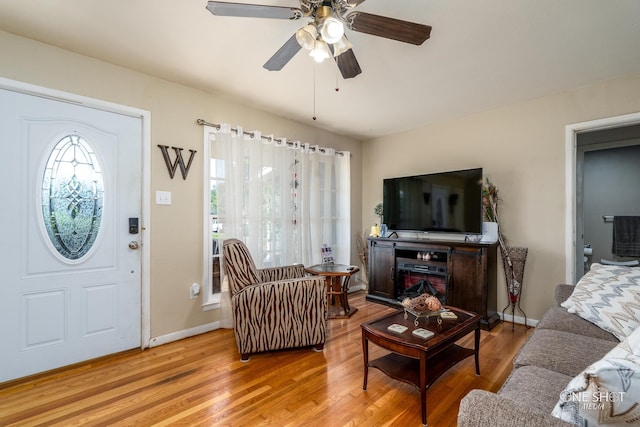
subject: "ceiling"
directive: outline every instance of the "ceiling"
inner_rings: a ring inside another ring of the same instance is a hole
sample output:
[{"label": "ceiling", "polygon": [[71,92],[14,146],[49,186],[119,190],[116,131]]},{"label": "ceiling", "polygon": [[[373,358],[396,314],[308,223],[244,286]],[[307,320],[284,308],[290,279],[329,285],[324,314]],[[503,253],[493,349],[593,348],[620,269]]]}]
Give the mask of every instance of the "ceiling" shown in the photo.
[{"label": "ceiling", "polygon": [[[343,80],[334,62],[329,60],[317,65],[302,49],[281,71],[267,71],[262,66],[306,20],[294,21],[213,16],[206,8],[206,0],[64,0],[32,1],[0,0],[0,29],[216,94],[308,124],[363,140],[411,129],[430,123],[571,89],[594,82],[640,73],[640,0],[483,0],[367,0],[356,8],[360,11],[431,25],[431,37],[421,47],[346,30],[363,73],[353,79]],[[245,3],[298,7],[298,0],[240,0]]]}]

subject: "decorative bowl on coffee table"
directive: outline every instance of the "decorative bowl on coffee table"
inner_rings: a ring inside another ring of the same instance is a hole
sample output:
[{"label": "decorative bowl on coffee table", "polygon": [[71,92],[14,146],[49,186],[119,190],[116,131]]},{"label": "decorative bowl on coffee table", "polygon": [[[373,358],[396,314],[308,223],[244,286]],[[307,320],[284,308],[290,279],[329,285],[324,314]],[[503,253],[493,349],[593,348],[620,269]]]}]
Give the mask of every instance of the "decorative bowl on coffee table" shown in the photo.
[{"label": "decorative bowl on coffee table", "polygon": [[408,307],[404,307],[404,318],[408,320],[408,313],[415,317],[414,321],[414,325],[417,327],[419,324],[419,319],[423,318],[427,319],[431,317],[438,317],[437,321],[441,324],[442,320],[440,316],[442,312],[449,311],[446,309],[442,309],[434,311],[417,311]]}]

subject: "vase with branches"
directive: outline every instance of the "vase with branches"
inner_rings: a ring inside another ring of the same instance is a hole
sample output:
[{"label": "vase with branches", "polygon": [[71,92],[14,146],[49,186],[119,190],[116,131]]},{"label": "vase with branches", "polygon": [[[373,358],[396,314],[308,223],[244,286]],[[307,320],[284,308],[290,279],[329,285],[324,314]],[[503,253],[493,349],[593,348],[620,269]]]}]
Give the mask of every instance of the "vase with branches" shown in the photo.
[{"label": "vase with branches", "polygon": [[510,246],[504,234],[500,221],[499,205],[501,200],[498,189],[487,177],[482,190],[482,201],[484,216],[486,220],[497,224],[498,230],[498,241],[501,257],[502,257],[508,296],[508,303],[503,312],[503,319],[505,310],[511,306],[512,318],[515,313],[516,306],[525,317],[525,326],[527,326],[527,318],[524,312],[520,307],[524,267],[528,250],[527,248]]},{"label": "vase with branches", "polygon": [[364,271],[368,274],[368,244],[367,235],[366,231],[361,233],[355,233],[354,238],[355,243],[358,254]]}]

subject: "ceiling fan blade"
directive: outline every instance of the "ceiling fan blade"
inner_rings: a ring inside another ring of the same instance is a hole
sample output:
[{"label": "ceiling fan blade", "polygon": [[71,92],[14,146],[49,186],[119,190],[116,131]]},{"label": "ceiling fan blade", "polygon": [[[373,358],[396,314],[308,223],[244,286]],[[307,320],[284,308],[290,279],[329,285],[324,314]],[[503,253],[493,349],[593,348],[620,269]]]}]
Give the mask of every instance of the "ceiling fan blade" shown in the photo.
[{"label": "ceiling fan blade", "polygon": [[345,18],[348,28],[355,31],[382,37],[416,45],[420,45],[429,38],[432,27],[430,26],[401,20],[362,12],[355,11],[347,15]]},{"label": "ceiling fan blade", "polygon": [[296,39],[295,33],[262,67],[270,71],[278,71],[282,69],[298,52],[302,48]]},{"label": "ceiling fan blade", "polygon": [[287,7],[234,3],[215,1],[208,1],[207,8],[213,15],[222,16],[245,17],[261,18],[284,19],[289,19],[294,20],[302,17],[302,12],[299,8]]},{"label": "ceiling fan blade", "polygon": [[352,49],[350,49],[345,52],[339,55],[334,58],[338,67],[339,68],[344,79],[354,78],[362,72],[358,62]]}]

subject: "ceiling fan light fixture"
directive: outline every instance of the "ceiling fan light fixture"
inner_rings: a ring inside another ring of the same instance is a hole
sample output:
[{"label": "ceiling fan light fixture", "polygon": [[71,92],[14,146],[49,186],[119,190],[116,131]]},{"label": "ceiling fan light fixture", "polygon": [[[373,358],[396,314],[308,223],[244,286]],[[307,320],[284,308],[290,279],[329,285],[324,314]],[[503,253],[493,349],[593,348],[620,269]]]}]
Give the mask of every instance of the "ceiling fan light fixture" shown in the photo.
[{"label": "ceiling fan light fixture", "polygon": [[331,57],[331,54],[327,43],[320,39],[317,39],[314,44],[313,48],[310,52],[310,56],[317,62],[319,63],[328,58]]},{"label": "ceiling fan light fixture", "polygon": [[338,41],[344,34],[344,24],[333,15],[333,10],[329,2],[324,2],[329,5],[321,5],[316,11],[316,22],[318,26],[318,29],[323,40],[327,43],[332,44]]},{"label": "ceiling fan light fixture", "polygon": [[344,35],[344,26],[342,22],[335,18],[330,16],[325,18],[320,29],[320,32],[323,40],[328,43],[331,44],[338,42]]},{"label": "ceiling fan light fixture", "polygon": [[318,31],[314,24],[309,24],[299,29],[296,33],[296,40],[300,46],[307,50],[313,50],[315,42],[318,36]]},{"label": "ceiling fan light fixture", "polygon": [[333,56],[336,57],[346,52],[350,49],[352,49],[353,46],[349,40],[344,36],[342,38],[332,45],[333,49]]}]

